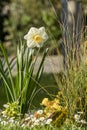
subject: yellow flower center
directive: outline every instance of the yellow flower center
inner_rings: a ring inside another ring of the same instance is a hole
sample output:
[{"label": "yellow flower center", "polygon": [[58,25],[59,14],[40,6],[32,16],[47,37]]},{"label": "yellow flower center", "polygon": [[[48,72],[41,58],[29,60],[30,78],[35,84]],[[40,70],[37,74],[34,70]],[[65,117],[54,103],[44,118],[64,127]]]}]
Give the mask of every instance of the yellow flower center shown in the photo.
[{"label": "yellow flower center", "polygon": [[42,41],[42,37],[40,35],[37,35],[33,36],[34,41],[38,43],[40,43]]}]

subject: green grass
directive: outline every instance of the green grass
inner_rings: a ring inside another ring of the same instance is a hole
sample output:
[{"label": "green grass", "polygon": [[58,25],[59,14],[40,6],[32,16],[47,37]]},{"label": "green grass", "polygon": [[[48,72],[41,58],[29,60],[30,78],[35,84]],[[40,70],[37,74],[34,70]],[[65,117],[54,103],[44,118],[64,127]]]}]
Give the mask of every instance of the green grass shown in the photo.
[{"label": "green grass", "polygon": [[21,127],[20,125],[9,125],[3,126],[5,125],[0,125],[0,130],[86,130],[87,127],[81,127],[74,125],[76,124],[72,124],[66,125],[65,124],[60,127],[59,128],[55,126],[48,126],[50,125],[46,126],[37,126],[33,128],[29,128],[29,126],[25,127]]}]

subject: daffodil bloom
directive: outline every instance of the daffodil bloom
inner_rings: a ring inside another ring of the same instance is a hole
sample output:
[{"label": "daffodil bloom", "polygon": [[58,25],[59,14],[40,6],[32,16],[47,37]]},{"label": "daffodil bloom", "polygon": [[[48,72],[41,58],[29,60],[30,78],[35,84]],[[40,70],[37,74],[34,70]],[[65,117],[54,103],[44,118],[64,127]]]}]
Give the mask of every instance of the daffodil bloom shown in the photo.
[{"label": "daffodil bloom", "polygon": [[46,32],[44,27],[40,27],[39,29],[34,27],[31,27],[29,31],[24,37],[25,40],[27,40],[27,45],[29,48],[40,47],[42,46],[44,42],[48,39],[48,36]]},{"label": "daffodil bloom", "polygon": [[78,122],[80,118],[80,115],[76,114],[74,116],[75,121]]}]

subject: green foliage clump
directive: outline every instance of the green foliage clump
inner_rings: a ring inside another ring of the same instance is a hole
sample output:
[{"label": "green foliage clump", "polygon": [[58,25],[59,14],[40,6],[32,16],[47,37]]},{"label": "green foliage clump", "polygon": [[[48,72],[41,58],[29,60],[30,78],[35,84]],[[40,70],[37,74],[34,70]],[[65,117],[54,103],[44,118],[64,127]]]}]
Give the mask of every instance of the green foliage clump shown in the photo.
[{"label": "green foliage clump", "polygon": [[9,118],[14,117],[14,118],[20,116],[20,109],[19,102],[15,101],[17,102],[9,103],[3,105],[5,110],[2,111],[3,116],[9,117],[11,117]]},{"label": "green foliage clump", "polygon": [[[17,50],[16,65],[16,79],[14,82],[14,77],[12,72],[12,68],[13,68],[10,64],[15,60],[12,60],[11,63],[10,62],[7,55],[6,51],[2,44],[0,44],[0,48],[1,48],[4,59],[6,63],[6,70],[5,72],[1,59],[0,62],[0,75],[3,81],[3,85],[5,88],[5,90],[8,102],[12,102],[19,101],[20,109],[20,113],[25,114],[31,106],[34,94],[36,93],[38,87],[39,90],[39,86],[41,89],[41,87],[38,82],[40,81],[41,76],[43,72],[43,64],[48,51],[48,49],[47,48],[43,54],[42,60],[41,60],[37,70],[36,75],[34,74],[35,64],[37,60],[40,49],[36,50],[30,49],[25,46],[25,44],[22,44],[21,42],[21,44],[17,46]],[[7,76],[7,71],[8,73],[9,76]],[[35,58],[33,60],[32,56],[33,57]],[[34,57],[34,55],[35,55],[37,56]],[[15,65],[14,63],[13,67]]]}]

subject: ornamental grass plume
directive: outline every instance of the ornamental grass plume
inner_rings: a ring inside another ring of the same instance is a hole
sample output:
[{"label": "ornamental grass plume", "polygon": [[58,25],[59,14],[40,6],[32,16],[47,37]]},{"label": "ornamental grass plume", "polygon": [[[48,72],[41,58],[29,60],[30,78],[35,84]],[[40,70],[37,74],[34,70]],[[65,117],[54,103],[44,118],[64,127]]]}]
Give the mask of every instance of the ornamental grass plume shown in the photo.
[{"label": "ornamental grass plume", "polygon": [[43,43],[47,41],[48,37],[47,33],[46,32],[44,27],[40,27],[39,29],[34,27],[31,27],[29,31],[24,37],[25,40],[27,40],[27,46],[30,48],[38,47],[39,49],[43,44]]}]

